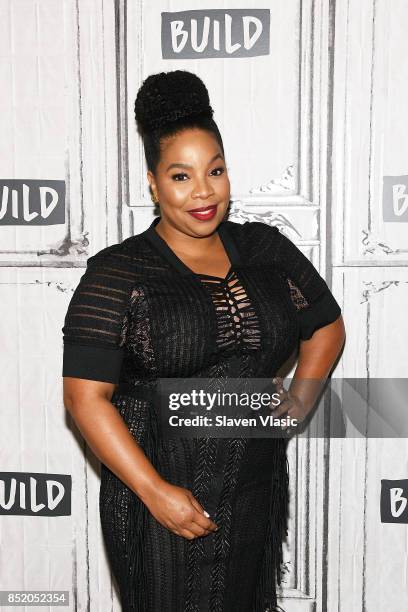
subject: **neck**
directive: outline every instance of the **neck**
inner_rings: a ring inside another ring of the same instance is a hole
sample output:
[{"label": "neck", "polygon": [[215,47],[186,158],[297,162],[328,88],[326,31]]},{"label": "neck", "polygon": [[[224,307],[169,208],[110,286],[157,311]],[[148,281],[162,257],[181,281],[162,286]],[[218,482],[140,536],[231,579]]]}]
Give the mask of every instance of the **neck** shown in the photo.
[{"label": "neck", "polygon": [[191,235],[179,230],[166,220],[162,216],[160,222],[155,226],[155,230],[166,242],[171,248],[181,254],[192,256],[199,253],[202,257],[204,251],[210,252],[219,246],[220,240],[217,231],[218,225],[211,234],[203,235]]}]

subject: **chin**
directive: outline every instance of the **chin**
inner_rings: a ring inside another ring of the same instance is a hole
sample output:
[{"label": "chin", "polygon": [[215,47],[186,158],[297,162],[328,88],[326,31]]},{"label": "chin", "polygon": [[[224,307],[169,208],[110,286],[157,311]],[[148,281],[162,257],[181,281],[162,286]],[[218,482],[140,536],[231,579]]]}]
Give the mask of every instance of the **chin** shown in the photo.
[{"label": "chin", "polygon": [[192,230],[197,234],[203,236],[208,235],[215,231],[220,223],[223,221],[225,214],[221,215],[222,216],[217,215],[212,219],[204,222],[202,221],[195,221],[193,218],[189,225]]}]

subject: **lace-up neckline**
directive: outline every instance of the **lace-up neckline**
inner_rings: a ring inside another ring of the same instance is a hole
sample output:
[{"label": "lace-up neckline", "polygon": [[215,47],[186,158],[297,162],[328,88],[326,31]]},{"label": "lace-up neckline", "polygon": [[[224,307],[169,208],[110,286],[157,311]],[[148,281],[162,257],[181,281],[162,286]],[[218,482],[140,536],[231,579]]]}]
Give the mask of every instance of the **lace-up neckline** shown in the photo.
[{"label": "lace-up neckline", "polygon": [[217,345],[224,350],[234,350],[234,345],[239,344],[251,349],[259,349],[261,336],[259,322],[256,313],[236,270],[242,263],[238,249],[231,235],[225,222],[221,222],[217,230],[227,255],[231,263],[229,269],[224,277],[194,272],[182,261],[155,230],[155,226],[161,220],[158,216],[144,233],[146,237],[167,260],[182,274],[191,276],[199,280],[209,293],[214,304],[218,325]]}]

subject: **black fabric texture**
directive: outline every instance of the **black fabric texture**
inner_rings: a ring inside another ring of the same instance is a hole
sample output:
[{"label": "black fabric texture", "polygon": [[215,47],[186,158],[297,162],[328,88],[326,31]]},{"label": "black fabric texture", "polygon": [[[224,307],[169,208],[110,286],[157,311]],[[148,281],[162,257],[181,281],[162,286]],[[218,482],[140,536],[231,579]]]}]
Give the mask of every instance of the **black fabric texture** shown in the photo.
[{"label": "black fabric texture", "polygon": [[283,562],[282,543],[287,534],[289,475],[285,438],[179,438],[168,440],[159,437],[157,406],[153,399],[157,380],[162,377],[204,377],[222,381],[229,378],[272,378],[302,340],[311,338],[314,332],[339,318],[341,310],[323,278],[303,253],[275,227],[263,223],[223,221],[217,229],[232,266],[224,278],[193,272],[178,258],[154,228],[161,217],[156,218],[147,230],[105,249],[88,260],[88,266],[70,302],[64,324],[64,375],[116,383],[112,401],[131,433],[162,477],[172,484],[188,488],[220,527],[217,532],[191,541],[174,534],[155,519],[135,493],[102,463],[99,501],[101,525],[111,567],[119,587],[123,612],[261,612],[278,610],[277,595],[287,568]]},{"label": "black fabric texture", "polygon": [[94,380],[116,384],[119,380],[124,351],[120,348],[106,348],[104,347],[73,344],[66,342],[64,343],[63,364],[63,376]]}]

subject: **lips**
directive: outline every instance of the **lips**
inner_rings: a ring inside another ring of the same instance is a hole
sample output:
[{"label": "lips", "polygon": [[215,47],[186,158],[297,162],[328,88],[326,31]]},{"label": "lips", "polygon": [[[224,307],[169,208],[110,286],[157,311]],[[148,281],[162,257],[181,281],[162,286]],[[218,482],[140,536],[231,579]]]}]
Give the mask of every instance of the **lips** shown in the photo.
[{"label": "lips", "polygon": [[187,211],[191,216],[198,220],[203,221],[211,220],[215,216],[217,208],[217,205],[210,205],[210,206],[194,209]]},{"label": "lips", "polygon": [[211,205],[204,207],[193,209],[192,209],[186,212],[201,212],[209,210],[213,208],[216,208],[217,204],[213,205]]}]

